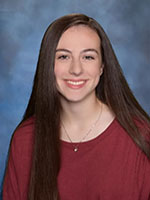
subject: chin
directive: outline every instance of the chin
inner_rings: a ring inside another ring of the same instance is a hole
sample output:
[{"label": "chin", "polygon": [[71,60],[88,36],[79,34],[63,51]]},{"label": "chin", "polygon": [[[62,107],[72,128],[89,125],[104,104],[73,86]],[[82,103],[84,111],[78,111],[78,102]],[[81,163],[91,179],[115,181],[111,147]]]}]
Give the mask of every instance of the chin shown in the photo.
[{"label": "chin", "polygon": [[64,102],[66,101],[67,103],[71,102],[69,103],[73,102],[71,103],[76,103],[88,100],[89,99],[90,101],[93,97],[94,99],[96,95],[95,92],[95,88],[91,88],[91,91],[90,88],[87,92],[87,90],[77,91],[70,92],[64,91],[60,91],[59,89],[60,99],[61,99],[63,103]]},{"label": "chin", "polygon": [[73,98],[63,97],[63,100],[69,103],[77,103],[81,102],[84,98],[78,97],[80,98],[75,97],[77,98]]},{"label": "chin", "polygon": [[83,93],[79,95],[80,94],[76,95],[78,94],[74,95],[62,95],[61,93],[61,97],[62,101],[66,101],[68,103],[78,103],[88,100],[88,99],[91,100],[91,98],[95,98],[96,94],[95,96],[95,92],[91,92],[93,93],[83,94]]}]

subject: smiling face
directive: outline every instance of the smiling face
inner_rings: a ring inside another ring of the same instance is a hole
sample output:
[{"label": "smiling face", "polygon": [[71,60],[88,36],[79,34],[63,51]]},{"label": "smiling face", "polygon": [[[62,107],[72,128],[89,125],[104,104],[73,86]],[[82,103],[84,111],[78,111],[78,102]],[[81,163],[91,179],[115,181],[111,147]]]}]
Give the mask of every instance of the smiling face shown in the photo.
[{"label": "smiling face", "polygon": [[57,88],[60,94],[62,100],[66,100],[70,102],[78,102],[83,100],[86,98],[96,98],[95,89],[98,84],[101,75],[103,70],[102,58],[100,49],[100,39],[98,35],[95,31],[88,27],[84,25],[77,25],[79,26],[74,26],[66,30],[62,35],[58,43],[56,50],[55,61],[54,72],[55,72]]}]

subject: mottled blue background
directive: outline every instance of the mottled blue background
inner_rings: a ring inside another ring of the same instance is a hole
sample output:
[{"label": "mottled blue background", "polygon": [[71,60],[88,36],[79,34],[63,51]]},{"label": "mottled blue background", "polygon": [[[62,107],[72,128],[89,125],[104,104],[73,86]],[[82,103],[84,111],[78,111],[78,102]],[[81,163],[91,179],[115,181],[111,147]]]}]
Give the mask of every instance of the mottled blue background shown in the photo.
[{"label": "mottled blue background", "polygon": [[49,24],[55,19],[63,15],[74,12],[79,13],[84,13],[94,18],[103,26],[111,41],[129,84],[138,100],[147,112],[150,114],[150,0],[94,0],[91,1],[87,0],[33,0],[0,0],[0,183],[2,180],[10,139],[14,129],[21,119],[27,104],[31,91],[32,83],[37,61],[41,40],[45,30]]}]

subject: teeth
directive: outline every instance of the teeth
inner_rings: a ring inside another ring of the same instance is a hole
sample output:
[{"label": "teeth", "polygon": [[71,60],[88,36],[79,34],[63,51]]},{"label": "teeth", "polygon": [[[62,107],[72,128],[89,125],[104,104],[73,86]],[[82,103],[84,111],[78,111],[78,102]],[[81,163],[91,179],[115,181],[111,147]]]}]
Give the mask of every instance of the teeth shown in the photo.
[{"label": "teeth", "polygon": [[80,81],[76,82],[70,81],[66,81],[70,84],[75,85],[79,85],[84,83],[86,81]]}]

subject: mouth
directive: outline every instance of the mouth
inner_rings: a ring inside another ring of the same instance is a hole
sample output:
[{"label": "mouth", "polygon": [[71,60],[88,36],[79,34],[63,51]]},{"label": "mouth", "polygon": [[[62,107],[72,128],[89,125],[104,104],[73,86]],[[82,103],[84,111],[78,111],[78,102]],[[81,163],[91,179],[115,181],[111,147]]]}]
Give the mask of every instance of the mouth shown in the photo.
[{"label": "mouth", "polygon": [[68,87],[73,89],[77,89],[81,88],[86,84],[87,80],[65,80],[66,83]]}]

